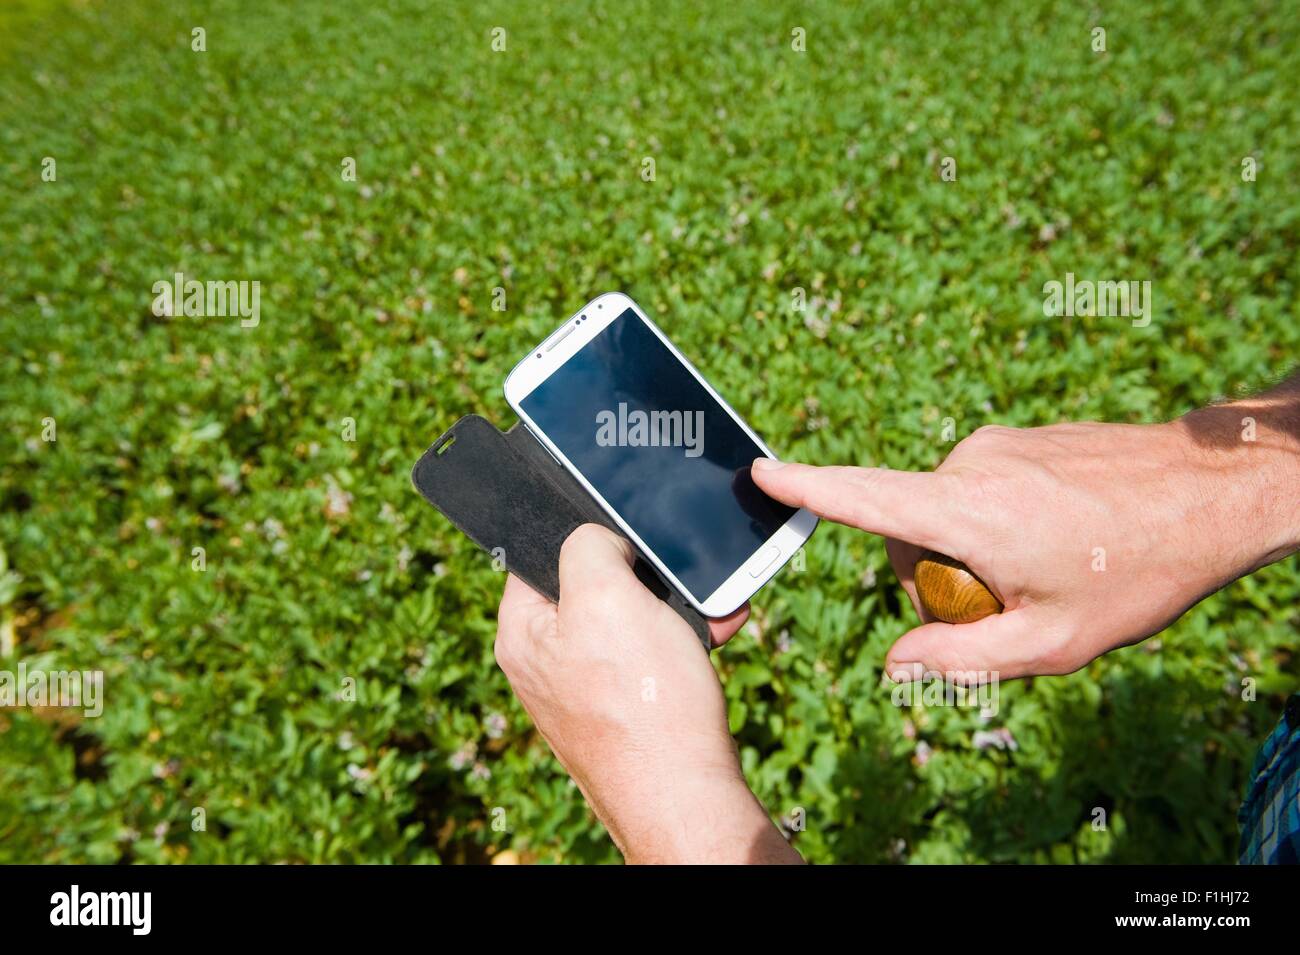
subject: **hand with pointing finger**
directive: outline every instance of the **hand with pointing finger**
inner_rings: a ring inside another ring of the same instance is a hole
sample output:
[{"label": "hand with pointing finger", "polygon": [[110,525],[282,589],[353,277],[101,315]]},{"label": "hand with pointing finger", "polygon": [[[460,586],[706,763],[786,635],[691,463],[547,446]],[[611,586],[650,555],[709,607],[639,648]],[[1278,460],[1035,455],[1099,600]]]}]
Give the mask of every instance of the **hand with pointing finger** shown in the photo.
[{"label": "hand with pointing finger", "polygon": [[[1296,388],[1284,386],[1276,392],[1236,404],[1211,407],[1166,424],[1144,426],[1086,423],[1027,429],[985,427],[959,443],[935,472],[922,473],[851,467],[816,467],[758,459],[753,466],[754,481],[770,496],[833,521],[884,536],[891,564],[924,622],[895,642],[887,657],[886,673],[896,680],[916,679],[927,670],[959,675],[982,671],[1006,678],[1071,672],[1111,649],[1135,643],[1165,628],[1198,601],[1231,581],[1300,548],[1300,413]],[[934,621],[919,603],[912,571],[925,548],[964,562],[1004,605],[1004,611],[967,625]],[[1239,434],[1243,415],[1258,423],[1258,438],[1244,443]]]}]

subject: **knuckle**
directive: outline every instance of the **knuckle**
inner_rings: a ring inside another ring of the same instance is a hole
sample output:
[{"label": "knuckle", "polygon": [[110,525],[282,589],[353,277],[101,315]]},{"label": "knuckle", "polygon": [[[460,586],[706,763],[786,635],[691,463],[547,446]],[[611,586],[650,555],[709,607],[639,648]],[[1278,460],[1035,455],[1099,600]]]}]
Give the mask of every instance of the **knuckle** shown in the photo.
[{"label": "knuckle", "polygon": [[843,466],[834,476],[838,478],[842,478],[844,483],[850,485],[856,489],[869,492],[879,487],[883,478],[881,469],[855,466]]},{"label": "knuckle", "polygon": [[875,512],[873,504],[887,479],[881,469],[846,466],[835,475],[838,480],[819,489],[821,498],[814,502],[815,508],[842,514],[851,522],[858,523],[871,519]]},{"label": "knuckle", "polygon": [[952,475],[954,486],[954,493],[960,494],[962,502],[970,509],[975,511],[1000,508],[1003,504],[1007,489],[1007,482],[1000,477],[977,472],[965,472]]},{"label": "knuckle", "polygon": [[982,446],[992,439],[995,427],[991,425],[982,425],[957,442],[954,451],[967,451],[973,448]]},{"label": "knuckle", "polygon": [[963,468],[955,468],[935,475],[941,480],[945,498],[949,501],[954,512],[960,516],[964,526],[976,529],[982,534],[1004,524],[1007,511],[1007,490],[1005,482],[997,476]]},{"label": "knuckle", "polygon": [[498,667],[509,677],[516,671],[518,664],[518,655],[517,642],[512,636],[512,632],[504,629],[499,631],[493,646],[494,656]]},{"label": "knuckle", "polygon": [[962,451],[968,452],[973,449],[984,449],[1012,430],[1000,425],[986,424],[979,427],[956,444],[954,452]]}]

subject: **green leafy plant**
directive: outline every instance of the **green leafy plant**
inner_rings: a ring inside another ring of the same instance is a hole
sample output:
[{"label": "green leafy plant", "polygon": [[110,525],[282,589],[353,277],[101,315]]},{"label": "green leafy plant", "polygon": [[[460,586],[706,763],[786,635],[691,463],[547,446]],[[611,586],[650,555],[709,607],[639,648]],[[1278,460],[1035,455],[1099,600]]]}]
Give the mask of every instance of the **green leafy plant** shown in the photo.
[{"label": "green leafy plant", "polygon": [[[389,0],[304,4],[30,1],[0,10],[0,435],[0,611],[9,635],[0,669],[23,660],[105,672],[105,712],[0,709],[0,862],[615,861],[616,852],[511,695],[490,651],[502,574],[411,490],[407,471],[434,436],[467,411],[509,420],[499,386],[516,358],[589,296],[611,288],[632,294],[783,457],[928,469],[981,423],[1032,425],[1067,419],[1152,421],[1267,383],[1295,363],[1300,140],[1291,79],[1300,71],[1294,13],[1286,4],[1161,0],[1098,13],[1068,2],[906,4],[456,3]],[[754,623],[716,657],[749,782],[813,861],[1231,861],[1248,763],[1296,682],[1300,569],[1285,561],[1209,599],[1156,641],[1110,655],[1071,677],[1006,685],[992,720],[964,707],[896,707],[880,673],[886,649],[913,621],[878,541],[828,525],[809,543],[805,570],[785,573],[756,599]],[[1154,320],[1045,316],[1041,286],[1066,274],[1153,282]],[[261,321],[153,315],[151,287],[174,276],[262,283]],[[1109,31],[1105,55],[1089,45],[1095,25]],[[1242,181],[1242,158],[1259,160],[1257,181]]]}]

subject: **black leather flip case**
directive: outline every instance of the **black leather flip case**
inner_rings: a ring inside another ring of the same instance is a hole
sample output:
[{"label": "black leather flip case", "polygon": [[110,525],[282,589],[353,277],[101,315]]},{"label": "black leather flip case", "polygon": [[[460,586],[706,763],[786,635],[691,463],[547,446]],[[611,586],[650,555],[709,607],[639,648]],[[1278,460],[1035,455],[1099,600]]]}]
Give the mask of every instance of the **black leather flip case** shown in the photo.
[{"label": "black leather flip case", "polygon": [[[583,523],[598,523],[622,533],[581,485],[554,458],[519,422],[504,433],[480,415],[469,415],[460,419],[425,452],[413,469],[412,482],[421,495],[482,549],[502,556],[507,569],[554,602],[559,600],[558,564],[561,546],[570,533]],[[670,605],[692,628],[707,649],[710,645],[708,620],[667,583],[643,556],[638,555],[633,571],[650,590]]]}]

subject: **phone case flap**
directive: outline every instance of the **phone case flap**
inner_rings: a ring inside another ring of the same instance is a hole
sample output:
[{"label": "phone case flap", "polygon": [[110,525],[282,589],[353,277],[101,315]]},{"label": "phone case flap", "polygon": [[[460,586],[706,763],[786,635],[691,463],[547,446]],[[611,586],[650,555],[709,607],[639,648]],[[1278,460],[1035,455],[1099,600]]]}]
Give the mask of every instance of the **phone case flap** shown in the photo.
[{"label": "phone case flap", "polygon": [[[470,415],[461,418],[426,451],[412,470],[412,482],[421,495],[481,548],[503,561],[507,569],[554,602],[559,600],[558,568],[561,545],[576,527],[589,522],[601,524],[623,534],[576,479],[519,423],[503,433],[482,416]],[[639,554],[633,570],[641,581],[685,620],[707,648],[710,644],[708,619],[693,608],[686,599],[664,581],[655,568]]]}]

